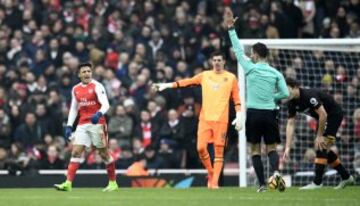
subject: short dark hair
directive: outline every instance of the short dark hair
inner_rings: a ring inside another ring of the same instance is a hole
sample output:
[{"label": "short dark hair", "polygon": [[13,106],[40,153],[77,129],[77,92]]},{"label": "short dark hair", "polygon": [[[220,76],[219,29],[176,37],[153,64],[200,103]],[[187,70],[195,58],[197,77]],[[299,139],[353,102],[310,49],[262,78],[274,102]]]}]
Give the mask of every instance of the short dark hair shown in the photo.
[{"label": "short dark hair", "polygon": [[252,46],[253,52],[254,52],[260,56],[260,58],[266,58],[268,56],[269,52],[267,46],[264,44],[259,42],[257,43]]},{"label": "short dark hair", "polygon": [[296,80],[292,78],[286,78],[286,84],[291,87],[294,88],[298,88],[300,85],[297,80]]},{"label": "short dark hair", "polygon": [[81,68],[84,67],[90,67],[92,70],[92,64],[89,62],[85,62],[87,63],[82,63],[78,65],[77,72],[79,73]]},{"label": "short dark hair", "polygon": [[225,61],[225,54],[222,52],[218,50],[219,51],[216,51],[212,52],[210,56],[211,58],[211,59],[215,56],[222,56],[222,57]]}]

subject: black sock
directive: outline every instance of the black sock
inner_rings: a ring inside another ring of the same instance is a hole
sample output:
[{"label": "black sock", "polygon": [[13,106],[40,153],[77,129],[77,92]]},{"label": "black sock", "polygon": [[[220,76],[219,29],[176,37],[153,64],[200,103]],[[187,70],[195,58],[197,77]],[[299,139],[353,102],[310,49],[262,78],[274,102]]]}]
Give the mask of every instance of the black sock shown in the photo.
[{"label": "black sock", "polygon": [[[328,164],[334,168],[340,175],[343,181],[344,180],[349,179],[350,175],[348,172],[341,163],[337,156],[334,152],[330,150],[328,153]],[[333,164],[335,165],[332,165]]]},{"label": "black sock", "polygon": [[279,156],[277,152],[275,151],[270,151],[268,154],[269,161],[272,171],[272,172],[280,170],[279,169]]},{"label": "black sock", "polygon": [[252,158],[253,167],[254,167],[256,173],[260,186],[265,185],[263,166],[261,159],[261,156],[259,155],[253,155]]},{"label": "black sock", "polygon": [[318,150],[316,151],[315,168],[315,174],[314,183],[318,185],[320,185],[322,182],[322,180],[326,164],[327,164],[327,151],[325,150]]}]

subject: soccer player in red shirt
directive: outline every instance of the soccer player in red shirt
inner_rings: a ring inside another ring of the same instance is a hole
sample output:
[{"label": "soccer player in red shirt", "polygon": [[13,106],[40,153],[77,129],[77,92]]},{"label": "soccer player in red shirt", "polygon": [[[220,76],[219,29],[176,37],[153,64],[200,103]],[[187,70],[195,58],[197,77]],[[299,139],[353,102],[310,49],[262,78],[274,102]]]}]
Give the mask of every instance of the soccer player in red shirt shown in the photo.
[{"label": "soccer player in red shirt", "polygon": [[[109,110],[109,102],[104,88],[102,84],[92,78],[92,65],[89,63],[83,63],[78,66],[78,77],[80,78],[81,82],[73,87],[71,105],[69,113],[67,125],[65,129],[65,138],[68,139],[72,136],[73,146],[71,158],[67,171],[67,180],[61,184],[55,184],[54,186],[57,190],[66,191],[72,191],[72,184],[77,170],[83,160],[82,155],[86,147],[88,148],[92,146],[96,148],[106,165],[106,168],[109,179],[109,185],[102,191],[113,191],[118,190],[118,186],[116,182],[115,167],[115,163],[108,151],[108,138],[106,121],[103,115]],[[79,116],[79,122],[73,136],[72,135],[72,126],[78,114]]]}]

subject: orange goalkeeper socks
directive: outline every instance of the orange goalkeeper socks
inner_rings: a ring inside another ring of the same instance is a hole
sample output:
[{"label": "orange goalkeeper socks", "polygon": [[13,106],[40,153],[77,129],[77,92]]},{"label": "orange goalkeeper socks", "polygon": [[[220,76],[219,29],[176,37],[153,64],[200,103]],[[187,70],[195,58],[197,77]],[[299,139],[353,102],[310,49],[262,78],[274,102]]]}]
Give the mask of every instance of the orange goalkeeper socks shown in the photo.
[{"label": "orange goalkeeper socks", "polygon": [[208,172],[209,176],[212,176],[213,173],[213,169],[210,158],[209,153],[207,153],[203,156],[200,154],[199,153],[200,159],[205,168]]},{"label": "orange goalkeeper socks", "polygon": [[212,182],[212,187],[218,187],[219,183],[218,183],[221,171],[223,167],[223,161],[224,163],[223,157],[217,158],[217,156],[214,160],[214,172]]}]

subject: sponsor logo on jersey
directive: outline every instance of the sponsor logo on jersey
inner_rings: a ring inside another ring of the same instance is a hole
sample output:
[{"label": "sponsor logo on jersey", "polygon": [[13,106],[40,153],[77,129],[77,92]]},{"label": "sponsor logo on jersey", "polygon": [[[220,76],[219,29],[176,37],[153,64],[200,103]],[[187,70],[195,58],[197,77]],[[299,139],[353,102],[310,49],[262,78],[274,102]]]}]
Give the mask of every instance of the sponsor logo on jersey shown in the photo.
[{"label": "sponsor logo on jersey", "polygon": [[94,101],[80,101],[79,104],[79,106],[89,106],[96,105],[96,102]]}]

